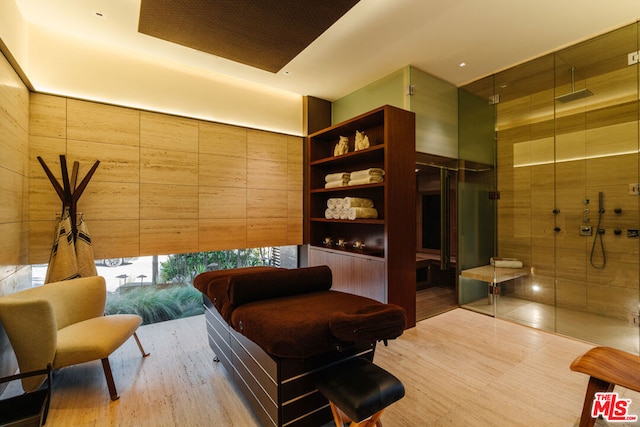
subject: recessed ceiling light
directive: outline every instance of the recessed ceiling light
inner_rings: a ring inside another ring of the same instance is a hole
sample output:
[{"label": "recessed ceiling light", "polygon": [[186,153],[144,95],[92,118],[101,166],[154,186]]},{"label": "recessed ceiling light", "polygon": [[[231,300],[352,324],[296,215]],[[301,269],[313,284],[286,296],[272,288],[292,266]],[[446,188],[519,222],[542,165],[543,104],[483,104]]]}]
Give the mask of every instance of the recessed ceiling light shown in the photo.
[{"label": "recessed ceiling light", "polygon": [[467,65],[466,62],[461,62],[460,64],[459,62],[459,67],[465,67]]}]

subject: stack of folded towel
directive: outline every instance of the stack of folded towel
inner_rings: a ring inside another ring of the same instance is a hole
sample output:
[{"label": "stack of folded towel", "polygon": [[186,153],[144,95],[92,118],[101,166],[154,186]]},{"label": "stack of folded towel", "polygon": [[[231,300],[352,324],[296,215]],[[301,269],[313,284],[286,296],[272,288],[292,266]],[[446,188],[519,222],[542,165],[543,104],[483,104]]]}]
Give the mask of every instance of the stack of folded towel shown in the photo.
[{"label": "stack of folded towel", "polygon": [[355,171],[350,173],[350,178],[347,184],[351,186],[358,185],[362,185],[366,184],[384,182],[384,170],[380,168],[370,168],[363,170]]},{"label": "stack of folded towel", "polygon": [[343,198],[329,198],[327,201],[327,207],[325,211],[325,219],[340,219],[341,214],[343,210]]},{"label": "stack of folded towel", "polygon": [[347,172],[340,172],[336,173],[332,173],[325,176],[325,188],[335,188],[344,186],[348,185],[350,178],[350,174]]},{"label": "stack of folded towel", "polygon": [[347,219],[351,220],[360,219],[376,219],[378,216],[378,211],[374,208],[355,207],[355,208],[344,209],[347,211]]},{"label": "stack of folded towel", "polygon": [[331,198],[327,200],[327,207],[325,211],[325,219],[347,219],[351,220],[360,219],[374,219],[378,217],[378,212],[373,206],[373,201],[370,199],[354,197],[347,197],[343,198]]},{"label": "stack of folded towel", "polygon": [[523,267],[523,262],[515,258],[506,258],[492,257],[490,260],[490,264],[495,267],[506,268],[514,268],[518,269]]}]

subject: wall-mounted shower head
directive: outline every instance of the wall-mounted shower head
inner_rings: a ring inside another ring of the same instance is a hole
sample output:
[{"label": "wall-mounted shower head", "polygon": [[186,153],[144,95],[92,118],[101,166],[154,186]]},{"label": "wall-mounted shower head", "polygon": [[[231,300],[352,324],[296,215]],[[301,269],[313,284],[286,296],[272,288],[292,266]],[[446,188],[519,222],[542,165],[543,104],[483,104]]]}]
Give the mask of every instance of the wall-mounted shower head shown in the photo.
[{"label": "wall-mounted shower head", "polygon": [[571,67],[570,71],[571,73],[571,92],[563,95],[558,96],[554,99],[563,103],[569,102],[590,96],[594,95],[589,89],[585,88],[575,91],[575,67]]},{"label": "wall-mounted shower head", "polygon": [[605,212],[605,211],[603,203],[603,192],[599,192],[598,195],[599,204],[599,208],[598,210],[599,214],[604,214]]}]

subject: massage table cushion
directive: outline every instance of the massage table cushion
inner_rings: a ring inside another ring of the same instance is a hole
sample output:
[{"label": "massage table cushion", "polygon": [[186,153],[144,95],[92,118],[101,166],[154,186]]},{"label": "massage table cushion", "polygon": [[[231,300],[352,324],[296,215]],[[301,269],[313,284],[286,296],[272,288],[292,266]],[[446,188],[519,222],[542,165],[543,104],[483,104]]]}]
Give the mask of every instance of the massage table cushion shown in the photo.
[{"label": "massage table cushion", "polygon": [[344,344],[392,339],[396,338],[402,334],[406,325],[406,315],[404,309],[394,304],[386,304],[361,296],[330,290],[332,282],[331,270],[326,266],[318,266],[295,269],[286,269],[271,267],[258,267],[202,273],[194,281],[194,285],[210,299],[222,316],[233,328],[254,342],[270,355],[285,358],[307,358],[341,348]]}]

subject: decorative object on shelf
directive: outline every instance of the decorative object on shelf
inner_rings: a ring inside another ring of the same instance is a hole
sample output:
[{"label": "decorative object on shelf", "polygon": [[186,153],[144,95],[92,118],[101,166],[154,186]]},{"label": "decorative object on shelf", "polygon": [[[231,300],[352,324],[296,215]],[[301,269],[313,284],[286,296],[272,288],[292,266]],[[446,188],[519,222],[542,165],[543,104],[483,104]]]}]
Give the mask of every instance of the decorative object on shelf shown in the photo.
[{"label": "decorative object on shelf", "polygon": [[340,187],[348,185],[350,178],[350,173],[346,172],[336,172],[338,173],[333,173],[325,175],[325,187],[327,189]]},{"label": "decorative object on shelf", "polygon": [[334,156],[337,156],[345,154],[348,152],[348,138],[344,136],[339,136],[339,140],[334,149]]},{"label": "decorative object on shelf", "polygon": [[323,244],[328,247],[331,247],[333,243],[333,239],[332,238],[327,236],[324,240],[323,243]]},{"label": "decorative object on shelf", "polygon": [[353,247],[358,250],[363,250],[365,246],[362,241],[355,241]]},{"label": "decorative object on shelf", "polygon": [[370,144],[369,139],[364,133],[357,130],[356,129],[355,140],[355,151],[363,150],[364,149],[369,148]]},{"label": "decorative object on shelf", "polygon": [[340,237],[336,243],[336,247],[337,246],[341,248],[345,248],[347,243],[345,239]]}]

